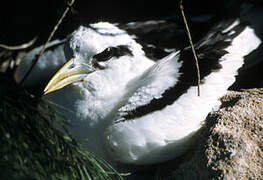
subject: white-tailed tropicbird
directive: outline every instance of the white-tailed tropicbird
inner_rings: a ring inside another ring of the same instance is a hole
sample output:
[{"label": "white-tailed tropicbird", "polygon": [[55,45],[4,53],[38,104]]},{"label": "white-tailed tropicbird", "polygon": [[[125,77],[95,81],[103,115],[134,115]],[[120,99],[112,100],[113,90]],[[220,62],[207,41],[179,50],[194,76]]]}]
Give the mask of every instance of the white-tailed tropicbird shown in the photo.
[{"label": "white-tailed tropicbird", "polygon": [[92,151],[106,159],[129,164],[143,165],[161,162],[180,156],[191,147],[193,136],[201,126],[202,122],[214,106],[218,105],[218,99],[225,94],[227,89],[234,82],[237,71],[243,64],[244,56],[256,49],[261,42],[252,29],[236,20],[231,25],[227,26],[220,24],[214,28],[202,39],[195,46],[199,59],[201,82],[201,96],[197,96],[197,84],[196,71],[193,56],[190,48],[186,48],[181,51],[174,52],[158,61],[154,61],[146,57],[141,45],[136,42],[127,32],[110,23],[103,22],[92,24],[88,27],[80,26],[70,37],[68,42],[65,46],[65,57],[70,60],[56,73],[45,88],[45,96],[57,103],[72,109],[75,113],[69,116],[73,122],[72,132],[78,136],[87,139],[84,144]]}]

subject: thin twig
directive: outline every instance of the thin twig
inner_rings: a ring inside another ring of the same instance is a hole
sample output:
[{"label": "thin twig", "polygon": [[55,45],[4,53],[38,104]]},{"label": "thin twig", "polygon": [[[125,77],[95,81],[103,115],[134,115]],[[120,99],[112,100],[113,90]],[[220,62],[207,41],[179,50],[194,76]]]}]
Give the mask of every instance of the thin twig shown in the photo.
[{"label": "thin twig", "polygon": [[67,2],[67,7],[64,12],[63,14],[57,23],[54,27],[53,31],[50,34],[50,35],[45,43],[42,48],[39,54],[40,55],[35,56],[35,57],[32,62],[32,64],[30,68],[25,75],[19,84],[20,86],[23,85],[24,82],[31,72],[38,61],[40,57],[44,52],[46,48],[46,47],[54,35],[54,34],[59,26],[62,22],[68,12],[73,4],[75,0],[70,0],[68,1]]},{"label": "thin twig", "polygon": [[189,40],[192,50],[194,56],[195,62],[197,73],[198,89],[198,96],[200,96],[200,71],[199,67],[198,60],[194,47],[192,40],[190,31],[188,25],[184,12],[184,8],[182,2],[184,0],[180,0],[180,5],[181,13],[183,17],[184,22],[187,32]]},{"label": "thin twig", "polygon": [[8,50],[12,51],[25,49],[31,46],[36,42],[37,38],[37,36],[35,37],[31,40],[30,41],[20,45],[15,46],[11,46],[3,44],[0,44],[0,48],[7,50]]}]

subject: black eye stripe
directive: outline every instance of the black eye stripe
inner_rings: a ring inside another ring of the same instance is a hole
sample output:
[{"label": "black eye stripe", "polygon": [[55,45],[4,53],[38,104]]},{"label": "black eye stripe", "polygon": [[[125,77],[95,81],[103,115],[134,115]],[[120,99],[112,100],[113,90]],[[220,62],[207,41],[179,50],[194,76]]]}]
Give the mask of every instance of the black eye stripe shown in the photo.
[{"label": "black eye stripe", "polygon": [[120,57],[126,55],[133,56],[132,52],[131,51],[127,46],[121,45],[120,46],[114,47],[109,47],[105,49],[105,50],[100,53],[93,56],[93,58],[97,60],[99,62],[103,62],[108,60],[113,57]]},{"label": "black eye stripe", "polygon": [[127,47],[129,46],[121,45],[116,47],[117,50],[115,56],[119,57],[122,56],[126,55],[133,56],[132,51]]},{"label": "black eye stripe", "polygon": [[93,58],[100,62],[102,61],[106,61],[110,59],[112,57],[113,53],[112,51],[114,51],[110,48],[108,48],[106,49],[102,52],[93,56]]}]

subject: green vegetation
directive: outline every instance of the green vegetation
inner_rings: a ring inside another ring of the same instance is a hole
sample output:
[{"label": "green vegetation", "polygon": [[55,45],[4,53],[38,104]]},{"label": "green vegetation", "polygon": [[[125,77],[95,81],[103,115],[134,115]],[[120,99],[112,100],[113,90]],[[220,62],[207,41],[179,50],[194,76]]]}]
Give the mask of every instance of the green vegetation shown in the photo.
[{"label": "green vegetation", "polygon": [[122,176],[119,174],[105,162],[91,153],[83,149],[70,135],[59,130],[52,125],[55,124],[51,122],[50,117],[56,118],[55,114],[45,110],[40,98],[33,96],[22,89],[18,88],[16,84],[10,82],[10,78],[7,78],[4,74],[0,74],[0,80],[1,84],[0,93],[0,170],[0,179],[17,180],[32,180],[61,179],[65,180],[82,179],[122,179]]}]

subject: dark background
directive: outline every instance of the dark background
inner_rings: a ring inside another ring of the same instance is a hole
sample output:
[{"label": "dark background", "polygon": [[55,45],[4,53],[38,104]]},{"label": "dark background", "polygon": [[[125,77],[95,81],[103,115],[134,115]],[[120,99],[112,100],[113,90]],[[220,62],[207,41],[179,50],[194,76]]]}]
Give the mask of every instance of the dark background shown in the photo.
[{"label": "dark background", "polygon": [[[139,21],[144,20],[157,19],[171,17],[180,17],[180,12],[178,6],[178,0],[170,1],[165,0],[149,1],[138,0],[128,1],[100,1],[76,0],[73,7],[76,13],[69,13],[59,28],[55,35],[55,38],[62,38],[66,35],[74,30],[79,23],[87,23],[100,21],[121,22]],[[66,0],[27,0],[23,1],[19,0],[11,0],[7,1],[2,1],[0,7],[0,43],[2,44],[15,45],[29,41],[36,35],[39,37],[38,44],[41,44],[45,40],[64,11],[66,7]],[[185,13],[189,16],[206,14],[211,13],[215,14],[222,12],[229,0],[219,0],[215,1],[211,0],[200,0],[196,1],[190,0],[184,0]],[[239,0],[235,0],[232,2],[236,2]]]}]

